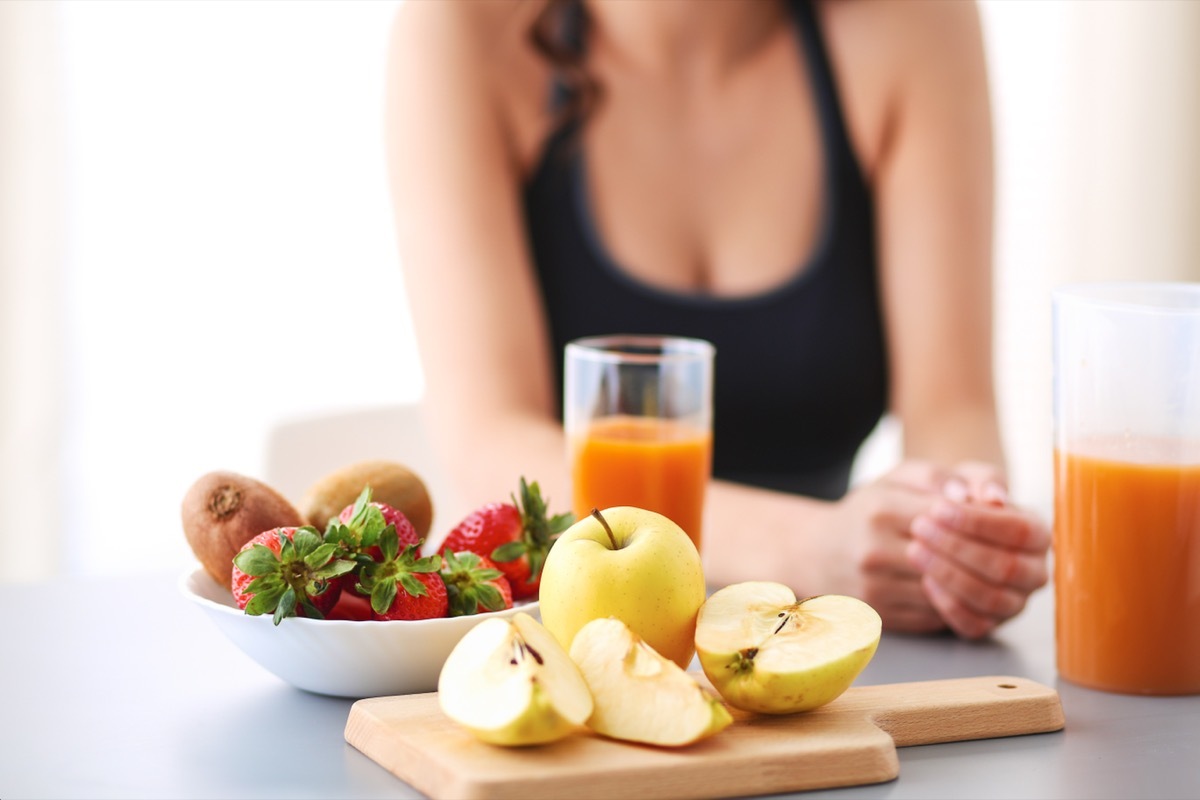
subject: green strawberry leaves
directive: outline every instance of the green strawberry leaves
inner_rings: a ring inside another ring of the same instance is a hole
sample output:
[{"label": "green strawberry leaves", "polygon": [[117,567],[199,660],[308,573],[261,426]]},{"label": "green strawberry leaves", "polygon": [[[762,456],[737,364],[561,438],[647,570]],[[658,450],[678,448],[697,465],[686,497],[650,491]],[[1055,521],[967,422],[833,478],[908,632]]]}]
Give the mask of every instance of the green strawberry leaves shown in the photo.
[{"label": "green strawberry leaves", "polygon": [[522,538],[504,544],[494,549],[490,556],[496,563],[508,563],[527,555],[530,569],[529,581],[534,581],[539,577],[547,555],[557,537],[575,522],[575,515],[569,511],[547,518],[548,506],[542,496],[537,482],[529,483],[521,476],[519,483],[519,498],[511,497],[522,518]]},{"label": "green strawberry leaves", "polygon": [[435,555],[419,557],[419,544],[408,545],[401,550],[395,526],[387,525],[379,536],[378,544],[383,558],[379,561],[370,560],[363,568],[361,580],[358,586],[359,590],[369,595],[372,609],[379,614],[385,614],[392,606],[400,589],[413,597],[420,597],[427,594],[426,586],[414,575],[439,572],[442,557]]},{"label": "green strawberry leaves", "polygon": [[490,557],[494,561],[504,563],[510,562],[515,560],[526,554],[530,549],[530,544],[522,540],[514,540],[498,547],[493,550]]},{"label": "green strawberry leaves", "polygon": [[279,536],[280,550],[278,554],[264,544],[256,544],[236,555],[232,563],[252,578],[244,590],[252,596],[244,610],[249,615],[272,614],[274,624],[278,625],[284,618],[298,615],[298,609],[303,609],[306,616],[319,619],[324,617],[310,599],[327,591],[329,581],[354,569],[354,561],[336,558],[338,548],[336,544],[325,542],[317,529],[306,526],[296,530],[292,537]]},{"label": "green strawberry leaves", "polygon": [[443,555],[443,564],[440,573],[447,589],[450,617],[478,614],[481,608],[488,611],[496,611],[507,607],[503,594],[493,581],[504,576],[500,570],[484,566],[480,556],[467,550],[457,554],[447,547]]},{"label": "green strawberry leaves", "polygon": [[350,521],[342,523],[337,517],[331,519],[324,536],[325,542],[337,545],[347,554],[353,557],[361,556],[363,551],[378,544],[387,524],[381,510],[371,504],[371,488],[366,486],[355,501]]}]

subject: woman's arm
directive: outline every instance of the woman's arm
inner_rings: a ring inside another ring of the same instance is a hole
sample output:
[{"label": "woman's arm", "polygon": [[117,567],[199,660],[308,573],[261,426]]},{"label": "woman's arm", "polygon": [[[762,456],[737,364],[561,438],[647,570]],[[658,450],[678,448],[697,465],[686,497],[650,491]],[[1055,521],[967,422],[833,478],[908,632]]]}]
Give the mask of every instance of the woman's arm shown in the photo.
[{"label": "woman's arm", "polygon": [[922,571],[925,593],[947,623],[962,636],[979,637],[1022,609],[1027,595],[1046,582],[1045,555],[1050,540],[1044,525],[1032,515],[1007,504],[1002,450],[994,398],[992,355],[992,273],[993,159],[987,77],[977,8],[969,3],[910,3],[893,7],[895,40],[901,43],[887,146],[880,160],[876,186],[884,308],[889,334],[894,409],[904,425],[905,456],[939,464],[959,475],[911,527],[916,540],[906,548],[910,561]]},{"label": "woman's arm", "polygon": [[431,435],[466,502],[474,504],[507,498],[521,476],[538,481],[554,510],[565,510],[569,497],[562,434],[554,419],[546,325],[523,234],[518,146],[497,91],[498,64],[520,61],[519,54],[503,50],[505,41],[520,41],[511,26],[527,26],[514,4],[406,3],[396,15],[389,62],[387,136],[389,171],[399,249],[425,376],[425,406]]},{"label": "woman's arm", "polygon": [[950,465],[967,458],[1001,465],[1003,458],[995,411],[992,363],[992,270],[993,160],[988,89],[981,34],[973,3],[906,3],[890,9],[897,52],[886,144],[878,162],[875,182],[882,290],[891,364],[893,409],[904,424],[905,455]]}]

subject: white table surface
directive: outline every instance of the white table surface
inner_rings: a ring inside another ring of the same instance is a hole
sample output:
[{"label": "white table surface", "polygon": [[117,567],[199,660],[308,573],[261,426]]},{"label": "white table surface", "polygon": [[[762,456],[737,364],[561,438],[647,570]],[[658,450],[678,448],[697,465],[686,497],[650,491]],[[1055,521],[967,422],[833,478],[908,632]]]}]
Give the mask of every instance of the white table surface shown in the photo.
[{"label": "white table surface", "polygon": [[[176,589],[177,574],[61,581],[30,586],[0,586],[0,798],[419,798],[416,792],[344,742],[343,731],[351,701],[308,694],[288,686],[243,655]],[[1152,698],[1101,693],[1058,681],[1054,666],[1052,594],[1047,588],[1035,595],[1028,610],[985,643],[966,643],[953,638],[886,635],[875,658],[857,682],[867,684],[985,675],[1023,676],[1058,689],[1068,722],[1064,732],[900,749],[900,778],[887,783],[803,794],[807,798],[1200,798],[1200,697]]]}]

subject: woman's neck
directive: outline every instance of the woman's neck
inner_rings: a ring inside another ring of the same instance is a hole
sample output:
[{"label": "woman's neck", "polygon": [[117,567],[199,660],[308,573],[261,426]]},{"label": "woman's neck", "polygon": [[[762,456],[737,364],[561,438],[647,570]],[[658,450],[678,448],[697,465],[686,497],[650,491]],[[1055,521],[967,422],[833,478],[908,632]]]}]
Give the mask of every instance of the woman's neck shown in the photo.
[{"label": "woman's neck", "polygon": [[617,66],[664,78],[718,79],[735,70],[762,49],[786,17],[786,7],[777,0],[656,0],[652,2],[619,2],[611,0],[587,0],[586,5],[591,21],[589,37],[589,58],[603,59]]}]

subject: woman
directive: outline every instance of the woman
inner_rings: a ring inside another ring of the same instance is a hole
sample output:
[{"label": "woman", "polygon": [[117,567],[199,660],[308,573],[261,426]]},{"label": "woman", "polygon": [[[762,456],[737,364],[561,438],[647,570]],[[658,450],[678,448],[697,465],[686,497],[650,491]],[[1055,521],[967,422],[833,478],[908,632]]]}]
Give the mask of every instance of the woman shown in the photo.
[{"label": "woman", "polygon": [[[1045,583],[1048,534],[1040,520],[1007,502],[990,361],[991,141],[986,79],[977,11],[971,4],[835,0],[824,2],[499,0],[488,3],[406,3],[397,17],[389,69],[390,176],[400,247],[425,373],[432,434],[470,499],[504,497],[519,473],[537,478],[552,501],[570,496],[559,420],[562,344],[580,334],[620,332],[678,333],[713,340],[717,347],[716,428],[704,554],[709,581],[779,580],[803,594],[852,593],[876,606],[889,629],[980,637],[1023,609],[1028,594]],[[846,491],[853,453],[888,408],[903,422],[904,461],[875,482]]]}]

